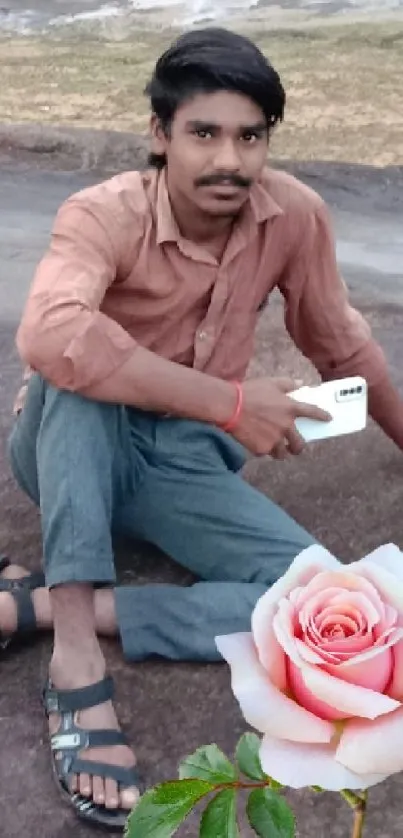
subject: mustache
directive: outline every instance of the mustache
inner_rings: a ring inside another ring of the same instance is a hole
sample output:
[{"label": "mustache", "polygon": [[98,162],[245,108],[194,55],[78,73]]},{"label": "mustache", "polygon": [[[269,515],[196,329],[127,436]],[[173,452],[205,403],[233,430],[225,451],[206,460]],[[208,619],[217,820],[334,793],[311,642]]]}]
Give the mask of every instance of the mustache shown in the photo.
[{"label": "mustache", "polygon": [[200,177],[195,182],[196,188],[202,187],[226,185],[230,185],[235,187],[244,189],[249,188],[252,184],[252,180],[241,176],[241,175],[233,173],[230,174],[220,173]]}]

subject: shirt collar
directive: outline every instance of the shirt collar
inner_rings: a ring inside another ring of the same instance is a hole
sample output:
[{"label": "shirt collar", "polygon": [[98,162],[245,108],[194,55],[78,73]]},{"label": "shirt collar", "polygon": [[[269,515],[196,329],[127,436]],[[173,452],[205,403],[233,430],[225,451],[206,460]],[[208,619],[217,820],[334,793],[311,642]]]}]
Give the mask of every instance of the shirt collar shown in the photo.
[{"label": "shirt collar", "polygon": [[165,242],[178,242],[181,238],[181,234],[178,226],[173,214],[168,192],[165,168],[158,173],[157,180],[156,203],[157,244],[159,245]]},{"label": "shirt collar", "polygon": [[283,210],[270,194],[268,182],[268,178],[266,178],[266,185],[263,185],[263,182],[257,183],[252,187],[250,194],[249,202],[251,206],[252,212],[257,223],[261,223],[269,220],[274,217],[285,214]]},{"label": "shirt collar", "polygon": [[[238,228],[243,234],[246,240],[253,237],[257,225],[284,213],[269,193],[268,187],[258,183],[253,186],[239,222]],[[168,192],[165,168],[157,174],[156,203],[156,210],[157,244],[159,245],[165,242],[179,242],[182,238],[179,228],[173,214]]]}]

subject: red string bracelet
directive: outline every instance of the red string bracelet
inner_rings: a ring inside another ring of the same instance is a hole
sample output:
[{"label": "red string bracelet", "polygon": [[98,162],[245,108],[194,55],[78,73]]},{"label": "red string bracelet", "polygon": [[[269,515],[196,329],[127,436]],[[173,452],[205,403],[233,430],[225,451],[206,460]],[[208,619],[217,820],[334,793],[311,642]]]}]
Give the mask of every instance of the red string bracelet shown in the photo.
[{"label": "red string bracelet", "polygon": [[224,424],[220,426],[222,430],[228,433],[234,430],[239,420],[243,405],[243,391],[242,384],[238,381],[233,381],[236,388],[237,395],[237,399],[236,406],[234,412],[229,420]]}]

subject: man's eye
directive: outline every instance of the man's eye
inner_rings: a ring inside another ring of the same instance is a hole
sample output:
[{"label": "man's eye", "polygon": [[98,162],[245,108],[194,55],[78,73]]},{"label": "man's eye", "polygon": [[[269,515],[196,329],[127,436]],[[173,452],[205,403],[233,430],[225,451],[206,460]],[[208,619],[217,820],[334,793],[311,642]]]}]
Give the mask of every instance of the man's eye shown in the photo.
[{"label": "man's eye", "polygon": [[242,137],[243,141],[249,144],[256,142],[259,138],[259,135],[255,132],[248,132],[242,135]]},{"label": "man's eye", "polygon": [[212,136],[212,132],[206,129],[196,129],[194,133],[198,138],[203,139],[210,139]]}]

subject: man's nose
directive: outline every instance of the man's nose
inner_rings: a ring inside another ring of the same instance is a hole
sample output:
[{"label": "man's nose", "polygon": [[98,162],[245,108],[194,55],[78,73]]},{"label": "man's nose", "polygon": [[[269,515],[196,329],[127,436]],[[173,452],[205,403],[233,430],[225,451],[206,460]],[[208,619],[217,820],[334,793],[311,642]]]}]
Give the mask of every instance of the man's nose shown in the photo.
[{"label": "man's nose", "polygon": [[215,170],[227,172],[237,172],[240,168],[240,159],[236,143],[230,139],[222,141],[216,149],[214,160]]}]

